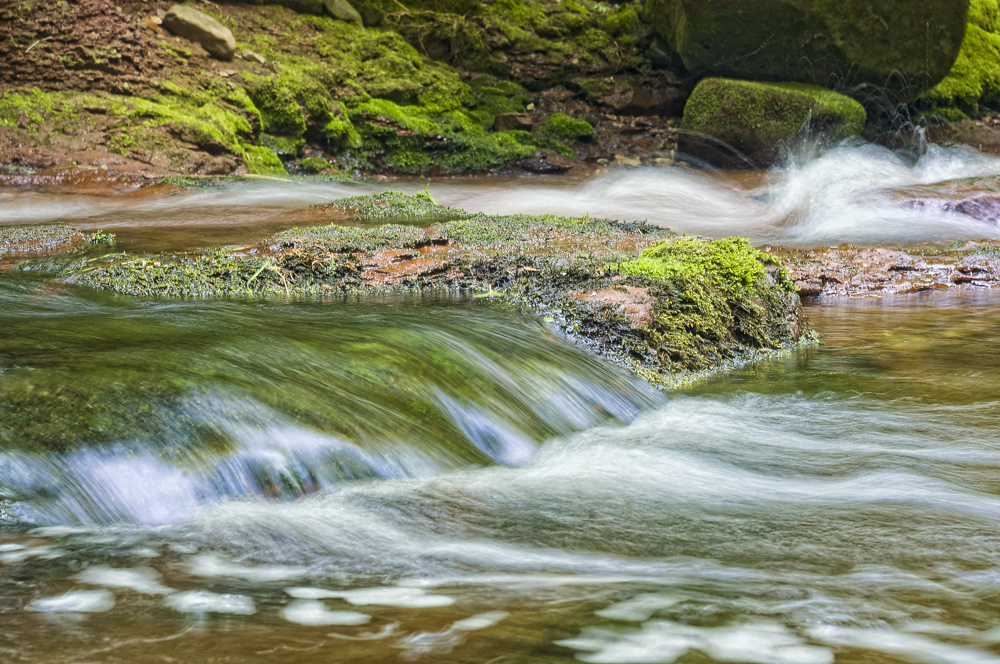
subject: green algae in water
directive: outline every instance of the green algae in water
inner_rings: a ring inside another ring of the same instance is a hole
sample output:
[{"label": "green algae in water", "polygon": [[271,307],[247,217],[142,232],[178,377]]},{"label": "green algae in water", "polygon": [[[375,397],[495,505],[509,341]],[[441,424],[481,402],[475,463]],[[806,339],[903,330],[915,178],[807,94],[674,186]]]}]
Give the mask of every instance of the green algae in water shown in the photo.
[{"label": "green algae in water", "polygon": [[[142,302],[71,289],[38,299],[48,282],[29,275],[0,272],[0,323],[6,332],[0,340],[0,448],[65,452],[81,447],[138,444],[170,456],[172,448],[218,454],[236,443],[223,425],[192,417],[191,412],[220,398],[258,405],[299,426],[346,440],[372,451],[405,447],[444,467],[490,463],[493,451],[470,442],[467,423],[452,410],[465,408],[534,443],[574,427],[548,398],[554,393],[586,404],[591,384],[599,395],[617,393],[640,404],[649,398],[648,389],[564,343],[551,340],[537,323],[515,311],[433,298],[271,304],[249,301]],[[491,367],[504,366],[500,382]]]}]

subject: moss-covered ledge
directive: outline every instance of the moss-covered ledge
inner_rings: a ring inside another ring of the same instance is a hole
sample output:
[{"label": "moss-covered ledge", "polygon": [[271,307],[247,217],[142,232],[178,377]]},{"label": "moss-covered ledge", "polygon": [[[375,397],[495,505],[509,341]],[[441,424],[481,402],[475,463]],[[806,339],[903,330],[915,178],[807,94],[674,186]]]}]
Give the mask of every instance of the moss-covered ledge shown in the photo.
[{"label": "moss-covered ledge", "polygon": [[[574,217],[474,214],[440,205],[428,194],[413,196],[389,192],[336,200],[314,209],[333,224],[282,232],[251,247],[214,249],[195,256],[114,254],[74,264],[61,275],[81,286],[141,297],[283,297],[316,298],[433,291],[493,299],[531,309],[573,341],[659,385],[672,386],[785,349],[808,337],[795,289],[773,257],[755,249],[743,238],[712,240],[678,235],[646,223]],[[363,228],[338,224],[373,220],[406,222]]]}]

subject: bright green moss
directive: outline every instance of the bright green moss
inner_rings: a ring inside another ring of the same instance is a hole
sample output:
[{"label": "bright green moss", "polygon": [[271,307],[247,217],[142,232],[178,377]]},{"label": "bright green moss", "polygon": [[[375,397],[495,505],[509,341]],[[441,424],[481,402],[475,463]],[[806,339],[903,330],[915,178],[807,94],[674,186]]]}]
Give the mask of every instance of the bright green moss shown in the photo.
[{"label": "bright green moss", "polygon": [[[650,279],[665,280],[678,276],[704,276],[719,280],[729,291],[753,289],[766,274],[765,265],[776,263],[771,255],[755,250],[745,238],[733,238],[711,241],[689,238],[665,240],[646,250],[636,259],[611,266],[618,272]],[[787,288],[787,276],[782,284]]]},{"label": "bright green moss", "polygon": [[493,129],[495,116],[502,113],[516,113],[523,112],[530,99],[529,93],[521,86],[513,82],[497,80],[491,77],[484,77],[473,80],[470,84],[471,90],[471,101],[468,113],[478,124],[487,129]]},{"label": "bright green moss", "polygon": [[584,120],[573,118],[563,113],[555,113],[546,120],[539,128],[540,132],[558,140],[577,140],[589,138],[594,135],[594,127]]},{"label": "bright green moss", "polygon": [[245,145],[245,160],[249,171],[254,174],[265,175],[286,175],[287,173],[282,163],[276,154],[265,146]]},{"label": "bright green moss", "polygon": [[335,200],[315,207],[332,211],[338,211],[360,221],[385,221],[389,220],[410,222],[421,221],[429,223],[470,216],[466,211],[439,205],[429,194],[410,196],[399,192],[389,191],[381,194],[359,196]]},{"label": "bright green moss", "polygon": [[947,77],[920,99],[917,106],[929,109],[946,119],[958,118],[958,113],[977,113],[981,104],[995,108],[1000,107],[1000,10],[995,0],[973,0],[969,13],[969,21],[958,58]]},{"label": "bright green moss", "polygon": [[332,163],[325,159],[314,157],[310,157],[299,160],[296,165],[301,170],[310,173],[317,173],[334,168]]},{"label": "bright green moss", "polygon": [[501,133],[488,132],[462,109],[438,113],[423,106],[401,106],[390,101],[377,99],[349,108],[350,121],[357,129],[364,152],[360,155],[375,166],[401,173],[420,174],[435,166],[445,173],[477,172],[502,167],[532,154],[533,148],[521,144],[514,138]]}]

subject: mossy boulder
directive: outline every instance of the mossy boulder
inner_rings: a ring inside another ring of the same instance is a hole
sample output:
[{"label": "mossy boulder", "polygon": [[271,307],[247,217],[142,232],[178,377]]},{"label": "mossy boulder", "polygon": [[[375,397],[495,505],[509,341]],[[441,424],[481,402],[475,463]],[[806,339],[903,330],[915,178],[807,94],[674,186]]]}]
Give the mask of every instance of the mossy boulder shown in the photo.
[{"label": "mossy boulder", "polygon": [[919,110],[929,114],[925,117],[932,124],[963,120],[969,115],[976,115],[984,107],[992,109],[1000,108],[1000,6],[996,0],[972,0],[969,11],[967,28],[958,58],[946,78],[920,98],[918,105]]},{"label": "mossy boulder", "polygon": [[775,161],[784,147],[801,134],[818,134],[832,140],[838,140],[859,134],[866,123],[866,111],[858,101],[827,89],[799,83],[766,83],[716,78],[709,78],[700,82],[689,99],[684,112],[679,148],[682,152],[722,167],[752,167],[766,165]]},{"label": "mossy boulder", "polygon": [[791,81],[836,87],[860,99],[888,96],[892,102],[909,102],[944,79],[957,58],[965,30],[969,0],[735,0],[647,0],[647,16],[693,74],[773,81]]}]

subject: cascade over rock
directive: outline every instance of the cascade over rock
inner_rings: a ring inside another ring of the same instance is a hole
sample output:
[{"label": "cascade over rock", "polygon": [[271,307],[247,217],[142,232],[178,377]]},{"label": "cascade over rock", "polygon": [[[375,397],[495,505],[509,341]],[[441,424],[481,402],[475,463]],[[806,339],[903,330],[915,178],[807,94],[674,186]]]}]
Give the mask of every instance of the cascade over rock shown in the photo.
[{"label": "cascade over rock", "polygon": [[835,88],[861,100],[886,94],[891,102],[911,101],[946,77],[958,55],[965,30],[969,0],[747,0],[648,0],[647,14],[653,25],[674,49],[692,74],[772,81],[793,81]]},{"label": "cascade over rock", "polygon": [[[866,123],[866,112],[859,102],[827,89],[799,83],[767,83],[710,78],[701,81],[692,93],[685,108],[682,124],[683,133],[679,142],[680,151],[721,167],[740,167],[768,165],[778,158],[781,148],[802,132],[820,132],[836,140],[859,134]],[[733,153],[730,145],[752,161],[748,164],[740,155]]]}]

